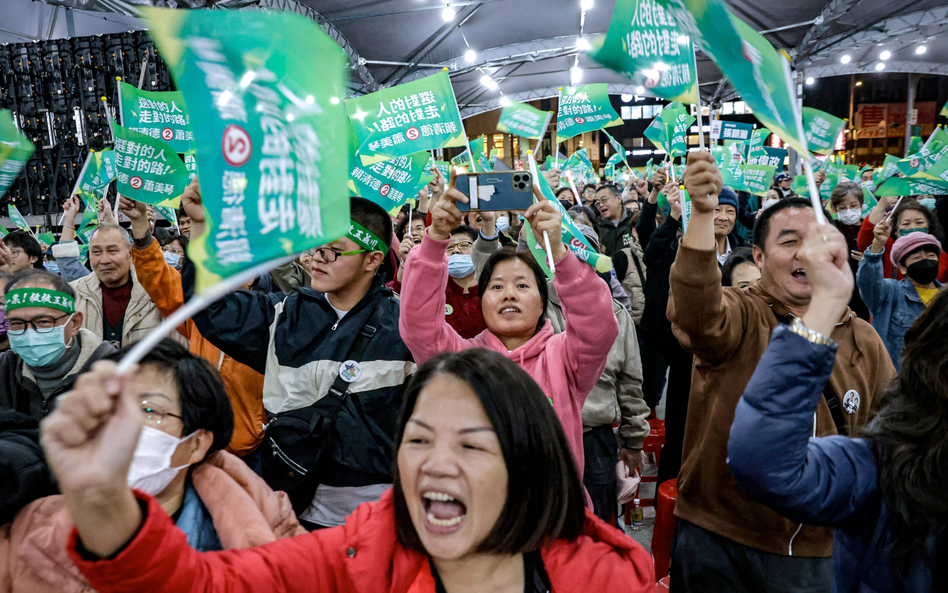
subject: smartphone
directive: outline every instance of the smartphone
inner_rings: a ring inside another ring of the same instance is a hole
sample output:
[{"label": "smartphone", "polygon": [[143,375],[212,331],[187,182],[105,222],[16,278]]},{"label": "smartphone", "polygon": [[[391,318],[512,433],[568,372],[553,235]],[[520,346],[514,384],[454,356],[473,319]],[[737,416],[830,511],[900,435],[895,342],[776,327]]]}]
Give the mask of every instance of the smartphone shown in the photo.
[{"label": "smartphone", "polygon": [[528,209],[534,201],[533,190],[533,182],[531,173],[524,171],[501,171],[497,172],[470,173],[456,177],[456,188],[470,199],[469,203],[458,202],[457,206],[460,211],[518,211]]}]

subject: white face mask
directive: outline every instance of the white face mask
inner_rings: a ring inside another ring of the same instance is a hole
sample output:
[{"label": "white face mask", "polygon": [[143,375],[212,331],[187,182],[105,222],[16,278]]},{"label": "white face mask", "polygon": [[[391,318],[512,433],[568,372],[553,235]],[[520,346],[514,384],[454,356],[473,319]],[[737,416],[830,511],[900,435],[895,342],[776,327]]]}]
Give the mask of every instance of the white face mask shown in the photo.
[{"label": "white face mask", "polygon": [[171,468],[171,459],[179,444],[191,438],[195,433],[179,439],[157,429],[147,426],[143,426],[133,457],[127,477],[128,486],[155,496],[164,490],[174,479],[180,471],[191,464],[187,464],[176,468]]},{"label": "white face mask", "polygon": [[780,201],[781,200],[775,199],[765,199],[762,203],[762,209],[766,210],[768,208],[774,205]]},{"label": "white face mask", "polygon": [[852,226],[858,224],[862,218],[862,214],[860,209],[848,209],[850,210],[841,211],[837,213],[838,218],[843,224]]}]

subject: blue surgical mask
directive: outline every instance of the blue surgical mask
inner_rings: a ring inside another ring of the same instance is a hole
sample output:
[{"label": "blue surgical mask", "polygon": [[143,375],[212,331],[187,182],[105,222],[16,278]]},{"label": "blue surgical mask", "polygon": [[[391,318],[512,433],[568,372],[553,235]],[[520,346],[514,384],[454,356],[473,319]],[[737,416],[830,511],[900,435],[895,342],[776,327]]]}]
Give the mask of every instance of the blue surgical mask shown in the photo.
[{"label": "blue surgical mask", "polygon": [[172,267],[178,268],[180,261],[180,256],[177,254],[169,251],[165,251],[164,256],[166,263]]},{"label": "blue surgical mask", "polygon": [[911,234],[917,232],[928,233],[928,227],[922,227],[924,228],[900,229],[899,232],[899,237],[903,237]]},{"label": "blue surgical mask", "polygon": [[55,326],[51,331],[41,333],[31,328],[26,329],[21,335],[8,334],[11,348],[23,361],[28,367],[46,367],[56,363],[61,359],[67,348],[64,332],[66,326],[74,316],[70,316],[63,325]]},{"label": "blue surgical mask", "polygon": [[448,271],[450,276],[457,279],[466,277],[473,273],[475,269],[471,254],[455,254],[448,257]]},{"label": "blue surgical mask", "polygon": [[504,232],[509,229],[510,225],[509,222],[509,218],[505,216],[497,217],[496,224],[496,229],[500,232]]},{"label": "blue surgical mask", "polygon": [[7,340],[8,322],[6,321],[5,312],[1,306],[0,308],[0,343],[1,343]]},{"label": "blue surgical mask", "polygon": [[43,263],[46,270],[54,274],[59,274],[59,268],[58,264],[54,261],[47,261]]},{"label": "blue surgical mask", "polygon": [[934,197],[930,198],[925,198],[917,200],[920,205],[926,207],[929,211],[934,212],[936,203],[936,201]]}]

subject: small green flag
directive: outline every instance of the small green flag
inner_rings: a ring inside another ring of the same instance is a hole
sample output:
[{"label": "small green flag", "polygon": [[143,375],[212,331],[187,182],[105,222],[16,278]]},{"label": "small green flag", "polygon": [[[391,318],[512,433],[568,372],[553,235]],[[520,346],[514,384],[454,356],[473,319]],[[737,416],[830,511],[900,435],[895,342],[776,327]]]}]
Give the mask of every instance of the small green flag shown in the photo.
[{"label": "small green flag", "polygon": [[183,158],[188,174],[190,180],[193,180],[198,173],[197,167],[196,150],[192,149],[183,154]]},{"label": "small green flag", "polygon": [[758,156],[752,156],[748,158],[747,163],[753,165],[765,165],[773,167],[779,171],[783,170],[784,164],[787,154],[787,150],[785,149],[762,146],[763,154],[758,153]]},{"label": "small green flag", "polygon": [[345,236],[350,228],[349,195],[347,187],[348,151],[339,149],[347,144],[348,127],[344,106],[336,99],[344,94],[348,77],[344,52],[310,19],[290,12],[189,11],[142,8],[148,28],[186,101],[194,129],[201,130],[195,140],[206,220],[205,232],[189,241],[188,252],[198,271],[197,289],[200,294],[222,280]]},{"label": "small green flag", "polygon": [[942,195],[948,193],[948,181],[923,179],[914,178],[910,179],[898,177],[891,177],[879,186],[875,193],[876,197],[917,195],[926,194]]},{"label": "small green flag", "polygon": [[943,167],[937,163],[948,157],[948,136],[942,128],[936,128],[935,132],[931,135],[926,143],[920,148],[918,152],[900,160],[897,165],[899,169],[906,177],[932,179],[938,179],[939,175],[931,173],[931,169],[939,170]]},{"label": "small green flag", "polygon": [[576,87],[567,87],[562,89],[559,96],[559,105],[557,115],[556,144],[576,135],[608,127],[623,124],[622,120],[613,108],[609,98],[607,83],[599,83]]},{"label": "small green flag", "polygon": [[835,149],[837,139],[847,125],[846,120],[835,117],[825,112],[809,107],[803,107],[802,111],[804,131],[810,150],[818,154],[831,154]]},{"label": "small green flag", "polygon": [[28,233],[33,234],[32,230],[29,225],[16,206],[12,203],[8,205],[8,214],[11,220],[17,228]]},{"label": "small green flag", "polygon": [[764,165],[749,165],[741,166],[743,173],[744,183],[748,191],[752,194],[758,196],[765,197],[771,186],[775,175],[775,167]]},{"label": "small green flag", "polygon": [[358,154],[364,166],[370,164],[433,149],[467,145],[467,139],[461,120],[449,75],[443,71],[431,76],[344,101],[350,121],[357,134],[360,143]]},{"label": "small green flag", "polygon": [[669,155],[673,158],[687,155],[687,134],[690,127],[696,120],[680,102],[672,102],[662,110],[662,125],[665,135],[665,146],[670,150]]},{"label": "small green flag", "polygon": [[115,159],[116,153],[111,148],[99,152],[90,151],[76,184],[75,194],[79,195],[88,210],[96,211],[99,200],[104,197],[108,185],[117,176],[117,171]]},{"label": "small green flag", "polygon": [[[805,175],[797,175],[793,177],[791,184],[791,190],[796,194],[804,197],[809,195],[808,181]],[[825,181],[823,185],[827,185],[828,181]]]},{"label": "small green flag", "polygon": [[121,124],[125,127],[156,139],[162,140],[178,153],[184,153],[191,149],[194,139],[193,133],[190,128],[190,122],[181,92],[176,91],[166,92],[151,92],[142,90],[124,82],[120,82],[119,100],[120,104]]},{"label": "small green flag", "polygon": [[593,50],[587,52],[587,57],[631,79],[632,84],[645,86],[654,95],[672,101],[695,103],[697,99],[697,76],[695,71],[694,50],[690,38],[681,31],[674,18],[665,8],[668,0],[617,0],[606,35],[593,41]]},{"label": "small green flag", "polygon": [[151,204],[158,204],[176,207],[180,204],[180,197],[190,180],[184,163],[173,149],[162,141],[119,125],[112,121],[112,131],[115,141],[115,161],[118,183],[118,193],[130,199]]},{"label": "small green flag", "polygon": [[350,177],[354,182],[358,195],[378,204],[388,211],[404,204],[408,198],[413,197],[427,180],[422,183],[422,178],[430,158],[429,152],[420,152],[414,154],[366,166],[356,165],[350,173]]},{"label": "small green flag", "polygon": [[906,153],[908,155],[916,154],[920,150],[923,145],[922,137],[918,136],[911,136],[909,147]]},{"label": "small green flag", "polygon": [[486,139],[486,135],[482,135],[468,143],[468,149],[452,159],[452,164],[459,166],[470,166],[471,162],[471,157],[473,154],[475,172],[481,172],[490,171],[489,160],[485,153]]},{"label": "small green flag", "polygon": [[748,191],[749,189],[746,184],[744,174],[744,166],[738,160],[732,160],[721,169],[723,184],[729,187],[736,192],[739,191]]},{"label": "small green flag", "polygon": [[662,118],[662,113],[659,114],[647,127],[644,132],[644,136],[657,148],[667,153],[669,152],[665,144],[666,138]]},{"label": "small green flag", "polygon": [[522,137],[533,139],[542,139],[553,116],[552,112],[539,110],[527,104],[521,103],[513,103],[503,108],[497,126],[498,131]]},{"label": "small green flag", "polygon": [[163,218],[171,223],[176,230],[178,227],[176,214],[174,208],[156,205],[154,208]]},{"label": "small green flag", "polygon": [[946,102],[946,103],[942,108],[939,115],[948,117],[948,102]]},{"label": "small green flag", "polygon": [[747,143],[752,141],[754,129],[754,125],[745,123],[717,120],[712,123],[712,129],[711,138],[714,140],[724,140],[725,142],[735,140]]},{"label": "small green flag", "polygon": [[4,109],[0,111],[0,196],[1,198],[16,179],[34,151],[34,146],[17,128],[10,110]]},{"label": "small green flag", "polygon": [[863,217],[867,216],[869,213],[878,203],[874,195],[869,188],[864,186],[863,189],[864,203],[863,201],[862,213]]},{"label": "small green flag", "polygon": [[36,235],[37,242],[39,243],[41,248],[44,252],[48,250],[52,245],[56,243],[56,240],[52,232],[44,232]]},{"label": "small green flag", "polygon": [[82,214],[82,221],[76,233],[76,234],[83,242],[88,243],[89,241],[89,237],[98,223],[97,218],[97,211],[93,209],[86,209]]},{"label": "small green flag", "polygon": [[898,163],[900,159],[897,157],[886,153],[882,168],[873,175],[873,183],[877,188],[886,180],[899,172]]},{"label": "small green flag", "polygon": [[751,130],[752,132],[750,143],[748,150],[748,163],[752,158],[757,159],[766,155],[764,144],[769,136],[771,135],[771,132],[765,128]]},{"label": "small green flag", "polygon": [[602,129],[602,133],[605,134],[609,142],[616,154],[620,156],[622,162],[629,166],[626,158],[628,155],[628,151],[610,134],[606,131]]}]

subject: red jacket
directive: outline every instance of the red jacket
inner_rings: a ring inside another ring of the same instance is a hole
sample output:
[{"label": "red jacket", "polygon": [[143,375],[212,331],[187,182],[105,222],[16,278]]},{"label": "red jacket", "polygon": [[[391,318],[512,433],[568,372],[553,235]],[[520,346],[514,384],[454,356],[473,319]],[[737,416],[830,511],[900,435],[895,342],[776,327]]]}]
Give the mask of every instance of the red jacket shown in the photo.
[{"label": "red jacket", "polygon": [[[248,549],[200,553],[189,547],[184,536],[152,497],[135,492],[148,507],[142,528],[128,546],[111,560],[89,561],[77,552],[78,535],[74,529],[67,548],[75,564],[99,593],[178,593],[183,592],[226,593],[435,593],[435,584],[426,555],[400,546],[395,533],[392,490],[387,491],[379,502],[362,504],[347,520],[346,524]],[[656,589],[652,559],[642,546],[587,512],[583,535],[574,542],[558,540],[540,550],[544,565],[555,593],[605,592],[614,593],[651,593]]]},{"label": "red jacket", "polygon": [[[857,247],[864,252],[872,243],[874,238],[873,229],[876,227],[870,222],[867,216],[863,221],[859,231]],[[884,249],[885,257],[882,258],[885,278],[894,278],[893,273],[893,266],[890,255],[892,247],[895,241],[890,236],[886,242]],[[939,258],[939,273],[937,279],[939,282],[948,283],[948,253],[942,251]],[[904,278],[902,274],[896,270],[897,275],[896,279],[900,280]]]},{"label": "red jacket", "polygon": [[[445,312],[447,322],[463,339],[472,339],[488,328],[484,319],[477,287],[470,288],[468,293],[464,293],[464,289],[454,281],[448,280],[445,290],[446,307]],[[401,294],[402,284],[396,279],[392,284],[392,289],[397,293]]]}]

